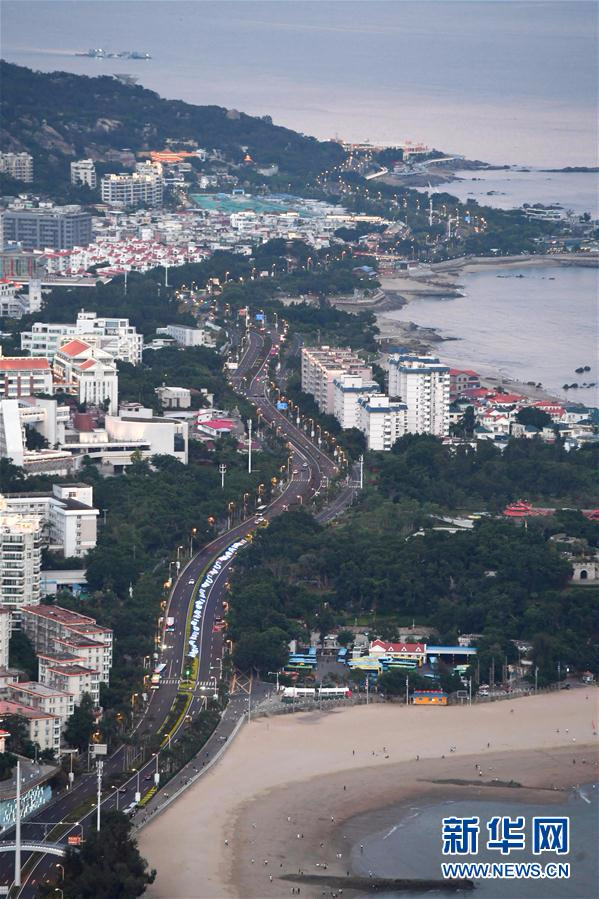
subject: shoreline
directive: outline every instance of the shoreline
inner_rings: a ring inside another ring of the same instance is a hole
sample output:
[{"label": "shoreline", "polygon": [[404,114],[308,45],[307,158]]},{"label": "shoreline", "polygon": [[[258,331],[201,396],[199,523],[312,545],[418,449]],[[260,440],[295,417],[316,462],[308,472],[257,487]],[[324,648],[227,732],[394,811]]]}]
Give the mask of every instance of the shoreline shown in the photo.
[{"label": "shoreline", "polygon": [[[239,834],[239,847],[234,854],[229,886],[232,895],[245,899],[278,899],[285,891],[277,881],[282,877],[302,886],[302,894],[315,899],[321,893],[303,880],[304,875],[321,873],[335,879],[346,895],[358,895],[343,883],[349,878],[363,874],[352,860],[352,851],[394,822],[408,815],[414,807],[425,808],[449,802],[468,801],[491,801],[541,805],[562,804],[579,781],[577,776],[586,757],[585,776],[598,777],[599,768],[587,763],[595,747],[582,745],[574,752],[569,748],[500,753],[482,752],[457,758],[449,757],[391,764],[384,770],[358,769],[353,775],[345,773],[315,778],[296,785],[278,787],[260,796],[261,815],[275,822],[288,835],[283,852],[280,838],[262,827],[253,804],[244,806],[235,819],[233,830]],[[483,780],[468,780],[481,760],[487,773]],[[311,814],[310,797],[317,797],[325,813]],[[520,786],[507,786],[503,778],[510,778],[510,772],[517,772]],[[492,780],[498,774],[502,785],[495,785]],[[289,822],[285,812],[296,809]]]},{"label": "shoreline", "polygon": [[[139,833],[140,851],[158,871],[157,881],[146,892],[155,899],[234,899],[273,899],[291,894],[292,883],[278,880],[282,874],[319,873],[318,861],[328,865],[321,873],[347,875],[347,858],[342,847],[332,850],[336,833],[344,844],[342,827],[357,815],[426,793],[434,797],[455,793],[489,796],[504,791],[513,799],[516,792],[524,798],[526,789],[545,788],[541,795],[549,801],[562,798],[573,776],[588,781],[596,777],[597,741],[589,722],[597,716],[597,691],[581,689],[478,706],[431,709],[382,704],[259,719],[244,727],[217,766]],[[474,762],[480,763],[490,785],[446,782],[473,779]],[[492,778],[523,783],[523,789],[492,784]],[[321,895],[321,891],[312,894],[306,884],[301,895]]]},{"label": "shoreline", "polygon": [[[381,350],[384,355],[392,345],[401,344],[409,351],[438,355],[443,361],[443,346],[461,340],[457,336],[445,337],[441,334],[442,327],[425,327],[410,321],[400,321],[389,314],[408,305],[411,301],[420,297],[442,300],[462,295],[462,286],[457,279],[460,272],[468,273],[519,268],[531,268],[547,265],[581,265],[580,259],[566,258],[560,255],[548,257],[505,257],[501,259],[488,257],[472,260],[467,257],[430,267],[433,273],[423,274],[421,278],[389,277],[381,279],[381,288],[386,298],[375,307],[369,307],[375,315],[380,334]],[[516,392],[534,401],[572,402],[585,404],[585,396],[567,397],[555,387],[537,386],[538,382],[528,382],[507,376],[493,365],[479,362],[476,367],[480,375],[481,385],[488,388],[505,387],[511,392]],[[599,258],[584,260],[595,268],[599,264]]]}]

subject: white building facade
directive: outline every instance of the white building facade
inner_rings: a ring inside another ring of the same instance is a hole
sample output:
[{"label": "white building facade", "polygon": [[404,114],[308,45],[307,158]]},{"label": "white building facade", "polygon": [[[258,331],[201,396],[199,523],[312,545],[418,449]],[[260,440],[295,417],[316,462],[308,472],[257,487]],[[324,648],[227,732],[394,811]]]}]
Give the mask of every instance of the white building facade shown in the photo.
[{"label": "white building facade", "polygon": [[84,159],[72,162],[71,161],[70,168],[71,183],[74,185],[83,185],[87,186],[91,189],[95,189],[97,185],[97,179],[95,165],[93,159]]},{"label": "white building facade", "polygon": [[7,669],[9,664],[9,643],[11,631],[11,613],[10,609],[4,608],[0,608],[0,669]]},{"label": "white building facade", "polygon": [[25,152],[19,153],[12,153],[0,153],[0,173],[6,174],[13,179],[29,183],[33,181],[33,157],[29,154]]},{"label": "white building facade", "polygon": [[389,397],[401,399],[407,406],[407,430],[411,433],[428,433],[438,436],[444,436],[449,433],[450,377],[449,367],[441,363],[437,357],[400,354],[389,358]]},{"label": "white building facade", "polygon": [[118,407],[118,377],[116,365],[110,354],[78,338],[74,338],[59,349],[54,358],[53,368],[56,388],[77,397],[79,402],[95,406],[101,406],[106,403],[108,412],[115,413]]},{"label": "white building facade", "polygon": [[42,546],[42,524],[39,516],[14,514],[7,511],[3,497],[0,501],[0,608],[7,609],[13,613],[13,624],[19,624],[22,606],[32,606],[40,602],[41,556]]},{"label": "white building facade", "polygon": [[19,357],[2,357],[0,349],[0,398],[15,399],[21,397],[28,397],[38,393],[53,394],[53,380],[49,360],[45,358]]},{"label": "white building facade", "polygon": [[334,415],[343,429],[358,428],[358,401],[361,396],[367,396],[378,392],[380,386],[374,381],[365,381],[360,375],[344,375],[333,381],[334,389]]},{"label": "white building facade", "polygon": [[301,379],[302,391],[312,395],[321,412],[333,415],[335,406],[334,381],[339,379],[344,375],[356,375],[367,381],[372,381],[372,368],[368,365],[349,348],[331,348],[327,346],[319,348],[313,348],[303,347],[301,351]]},{"label": "white building facade", "polygon": [[52,493],[38,493],[8,494],[4,497],[7,510],[15,514],[24,515],[38,515],[43,523],[44,541],[52,551],[59,552],[67,558],[83,556],[96,546],[98,509],[93,507],[93,488],[86,484],[53,484]]},{"label": "white building facade", "polygon": [[102,202],[112,206],[125,207],[138,207],[142,206],[157,207],[162,205],[163,197],[163,180],[158,174],[141,173],[131,173],[111,174],[104,176],[101,180],[101,190]]},{"label": "white building facade", "polygon": [[165,334],[175,340],[177,344],[183,347],[190,347],[201,346],[214,347],[216,343],[214,335],[204,328],[194,328],[186,326],[176,325],[169,325],[164,328],[157,329],[157,334]]},{"label": "white building facade", "polygon": [[388,396],[379,393],[359,397],[357,403],[357,427],[365,434],[368,450],[377,451],[389,451],[395,442],[407,432],[407,409],[406,404],[390,400]]},{"label": "white building facade", "polygon": [[115,359],[126,361],[136,366],[141,362],[143,350],[143,335],[137,333],[135,326],[131,326],[127,318],[114,318],[98,317],[96,313],[81,310],[75,324],[66,324],[38,322],[33,324],[31,330],[21,332],[21,349],[31,354],[53,358],[64,343],[75,337],[80,337],[83,341],[108,353]]}]

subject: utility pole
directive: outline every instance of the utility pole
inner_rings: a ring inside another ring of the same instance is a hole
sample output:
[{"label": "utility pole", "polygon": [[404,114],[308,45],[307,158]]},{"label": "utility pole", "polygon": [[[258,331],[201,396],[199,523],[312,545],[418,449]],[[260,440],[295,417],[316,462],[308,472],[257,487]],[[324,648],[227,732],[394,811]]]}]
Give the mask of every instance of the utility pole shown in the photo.
[{"label": "utility pole", "polygon": [[21,887],[21,770],[20,761],[17,759],[16,775],[17,779],[16,790],[16,818],[15,822],[16,826],[15,831],[16,836],[15,841],[15,865],[14,882],[17,887]]},{"label": "utility pole", "polygon": [[469,689],[469,705],[473,704],[472,703],[472,677],[469,677],[468,683]]},{"label": "utility pole", "polygon": [[164,286],[166,287],[170,286],[168,284],[168,264],[165,263],[164,267],[165,271],[165,277]]},{"label": "utility pole", "polygon": [[369,702],[369,677],[367,673],[366,678],[366,703],[368,706]]},{"label": "utility pole", "polygon": [[538,689],[538,666],[535,666],[535,694],[537,693]]},{"label": "utility pole", "polygon": [[248,421],[248,473],[252,474],[252,422],[250,418]]},{"label": "utility pole", "polygon": [[224,489],[225,476],[227,469],[227,468],[226,464],[222,463],[219,466],[219,472],[221,476],[221,488]]},{"label": "utility pole", "polygon": [[101,827],[101,802],[102,780],[103,761],[99,760],[97,762],[97,831],[99,834]]},{"label": "utility pole", "polygon": [[124,274],[124,294],[127,295],[127,279],[128,273],[127,269],[125,269]]},{"label": "utility pole", "polygon": [[362,453],[359,458],[360,472],[360,484],[359,482],[360,489],[363,489],[363,475],[364,461],[364,457]]},{"label": "utility pole", "polygon": [[406,676],[406,705],[409,704],[409,679],[407,673]]}]

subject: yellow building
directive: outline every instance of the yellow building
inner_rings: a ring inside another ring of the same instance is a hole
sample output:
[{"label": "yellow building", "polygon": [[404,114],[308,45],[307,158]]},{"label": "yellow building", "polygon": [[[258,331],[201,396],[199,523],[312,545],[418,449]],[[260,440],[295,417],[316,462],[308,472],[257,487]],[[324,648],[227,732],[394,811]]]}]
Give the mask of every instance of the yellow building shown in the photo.
[{"label": "yellow building", "polygon": [[447,706],[447,694],[441,691],[414,691],[412,699],[413,704],[418,705],[440,705]]}]

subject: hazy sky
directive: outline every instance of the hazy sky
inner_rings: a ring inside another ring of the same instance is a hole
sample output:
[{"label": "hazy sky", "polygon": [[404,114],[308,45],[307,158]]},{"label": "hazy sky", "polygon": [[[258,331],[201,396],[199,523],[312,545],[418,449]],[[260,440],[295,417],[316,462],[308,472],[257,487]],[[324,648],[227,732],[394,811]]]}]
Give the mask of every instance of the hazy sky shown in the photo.
[{"label": "hazy sky", "polygon": [[[548,165],[596,164],[598,57],[597,4],[589,2],[369,2],[302,2],[298,0],[267,2],[196,2],[131,0],[86,2],[57,0],[4,0],[2,7],[2,55],[9,60],[43,70],[60,68],[85,74],[128,72],[165,96],[238,108],[253,114],[271,114],[275,121],[321,137],[339,136],[390,143],[409,138],[490,161]],[[150,62],[103,61],[74,57],[75,51],[93,47],[145,50],[153,55]]]}]

